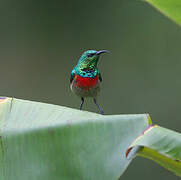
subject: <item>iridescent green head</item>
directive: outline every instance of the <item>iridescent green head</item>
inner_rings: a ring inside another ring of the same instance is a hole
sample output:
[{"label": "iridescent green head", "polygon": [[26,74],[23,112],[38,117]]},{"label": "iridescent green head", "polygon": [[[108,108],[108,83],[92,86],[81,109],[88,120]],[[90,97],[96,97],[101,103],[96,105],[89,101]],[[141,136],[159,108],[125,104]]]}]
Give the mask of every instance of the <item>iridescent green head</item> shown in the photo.
[{"label": "iridescent green head", "polygon": [[100,55],[109,51],[105,50],[101,50],[99,51],[93,50],[88,50],[84,52],[81,56],[78,62],[77,66],[82,69],[86,68],[93,69],[97,67],[97,65]]}]

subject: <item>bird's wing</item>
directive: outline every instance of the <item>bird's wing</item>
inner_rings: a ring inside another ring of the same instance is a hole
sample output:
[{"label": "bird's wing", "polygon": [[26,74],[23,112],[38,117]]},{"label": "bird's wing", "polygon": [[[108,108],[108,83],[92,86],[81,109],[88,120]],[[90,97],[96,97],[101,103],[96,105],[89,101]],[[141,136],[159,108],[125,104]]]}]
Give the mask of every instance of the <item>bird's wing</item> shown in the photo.
[{"label": "bird's wing", "polygon": [[101,83],[102,81],[102,77],[100,72],[98,73],[98,77],[100,81]]},{"label": "bird's wing", "polygon": [[70,78],[70,82],[71,84],[75,76],[75,70],[72,70]]}]

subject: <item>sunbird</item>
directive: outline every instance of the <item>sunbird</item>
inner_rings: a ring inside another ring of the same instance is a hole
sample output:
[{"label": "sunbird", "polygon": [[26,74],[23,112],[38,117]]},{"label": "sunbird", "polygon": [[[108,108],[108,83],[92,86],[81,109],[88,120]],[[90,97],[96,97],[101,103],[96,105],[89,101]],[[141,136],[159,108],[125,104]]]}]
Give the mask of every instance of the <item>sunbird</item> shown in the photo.
[{"label": "sunbird", "polygon": [[97,67],[98,62],[101,54],[109,52],[106,50],[102,50],[98,51],[94,50],[88,50],[84,52],[79,59],[77,64],[73,69],[71,73],[70,82],[70,87],[72,91],[73,92],[78,96],[81,98],[80,109],[81,111],[84,103],[84,98],[91,97],[98,108],[101,114],[105,114],[104,113],[102,109],[97,102],[97,96],[100,90],[100,82],[102,82],[102,79],[101,74]]}]

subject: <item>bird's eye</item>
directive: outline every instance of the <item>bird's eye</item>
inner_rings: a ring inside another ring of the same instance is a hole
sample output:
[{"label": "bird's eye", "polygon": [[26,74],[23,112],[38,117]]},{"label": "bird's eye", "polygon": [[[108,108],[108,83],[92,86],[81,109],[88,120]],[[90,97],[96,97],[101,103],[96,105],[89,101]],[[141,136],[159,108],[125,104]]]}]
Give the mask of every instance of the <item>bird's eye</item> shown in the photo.
[{"label": "bird's eye", "polygon": [[95,55],[95,53],[90,53],[86,56],[91,57]]}]

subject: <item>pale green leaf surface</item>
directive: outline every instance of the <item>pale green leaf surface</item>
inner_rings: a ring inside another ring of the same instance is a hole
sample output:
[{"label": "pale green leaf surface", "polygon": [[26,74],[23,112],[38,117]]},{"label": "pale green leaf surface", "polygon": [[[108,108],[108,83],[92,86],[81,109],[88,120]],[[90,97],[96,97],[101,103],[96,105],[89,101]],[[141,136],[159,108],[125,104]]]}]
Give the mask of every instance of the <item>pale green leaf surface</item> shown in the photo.
[{"label": "pale green leaf surface", "polygon": [[0,101],[0,179],[7,180],[61,180],[117,180],[119,176],[123,173],[131,161],[132,160],[126,158],[125,154],[126,150],[136,137],[147,128],[149,123],[147,115],[108,115],[104,116],[97,114],[54,105],[9,98]]},{"label": "pale green leaf surface", "polygon": [[154,6],[159,10],[165,15],[172,19],[177,23],[181,25],[181,0],[144,0],[146,1]]},{"label": "pale green leaf surface", "polygon": [[138,155],[151,159],[155,161],[164,167],[168,169],[178,175],[181,176],[181,134],[177,132],[155,125],[150,127],[132,143],[130,147],[127,152],[129,154],[129,150],[133,147],[143,147],[138,153]]}]

